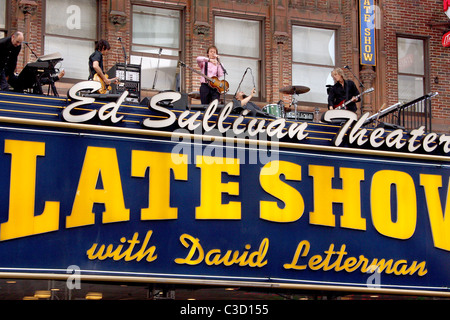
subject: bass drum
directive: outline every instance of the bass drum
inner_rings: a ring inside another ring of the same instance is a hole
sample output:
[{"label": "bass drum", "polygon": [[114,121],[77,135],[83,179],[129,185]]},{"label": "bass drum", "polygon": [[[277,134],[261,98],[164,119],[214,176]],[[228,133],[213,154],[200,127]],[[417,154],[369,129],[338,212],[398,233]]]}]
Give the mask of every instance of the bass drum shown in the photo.
[{"label": "bass drum", "polygon": [[277,104],[268,104],[262,108],[262,111],[277,118],[281,118],[282,116],[282,112],[281,107]]}]

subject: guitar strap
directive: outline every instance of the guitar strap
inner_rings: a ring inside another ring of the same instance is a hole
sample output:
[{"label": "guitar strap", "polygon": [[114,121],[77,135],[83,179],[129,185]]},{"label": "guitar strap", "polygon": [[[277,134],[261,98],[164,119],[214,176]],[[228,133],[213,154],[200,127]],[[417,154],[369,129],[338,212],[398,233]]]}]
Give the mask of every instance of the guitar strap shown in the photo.
[{"label": "guitar strap", "polygon": [[[204,74],[209,77],[208,72],[208,63],[206,60],[205,65],[205,67]],[[217,76],[216,74],[215,76]]]}]

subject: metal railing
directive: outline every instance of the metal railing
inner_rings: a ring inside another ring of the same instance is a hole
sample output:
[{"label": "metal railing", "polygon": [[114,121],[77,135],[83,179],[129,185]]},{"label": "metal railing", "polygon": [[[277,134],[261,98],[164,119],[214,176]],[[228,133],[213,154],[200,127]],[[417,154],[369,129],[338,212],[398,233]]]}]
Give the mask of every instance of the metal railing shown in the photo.
[{"label": "metal railing", "polygon": [[432,129],[432,111],[431,98],[439,94],[437,93],[430,93],[409,102],[402,104],[403,103],[398,103],[385,109],[380,111],[375,115],[369,118],[371,123],[372,121],[376,125],[378,125],[380,121],[385,127],[401,128],[407,130],[411,130],[425,125],[425,132],[430,132]]}]

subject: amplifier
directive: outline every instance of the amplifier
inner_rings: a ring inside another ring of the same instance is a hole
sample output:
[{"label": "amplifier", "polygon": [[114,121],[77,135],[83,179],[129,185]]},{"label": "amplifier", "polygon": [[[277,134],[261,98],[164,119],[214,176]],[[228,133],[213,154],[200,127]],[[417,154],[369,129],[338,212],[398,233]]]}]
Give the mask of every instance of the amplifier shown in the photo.
[{"label": "amplifier", "polygon": [[297,111],[297,115],[294,110],[293,112],[287,112],[286,114],[286,118],[289,119],[298,120],[302,120],[313,121],[314,119],[314,113],[310,112]]},{"label": "amplifier", "polygon": [[118,85],[112,85],[112,94],[121,94],[125,91],[128,91],[129,93],[126,100],[132,102],[139,103],[140,99],[141,83],[141,65],[127,64],[126,67],[126,82],[125,79],[125,65],[122,63],[116,63],[107,73],[109,78],[113,78],[117,77],[120,82]]}]

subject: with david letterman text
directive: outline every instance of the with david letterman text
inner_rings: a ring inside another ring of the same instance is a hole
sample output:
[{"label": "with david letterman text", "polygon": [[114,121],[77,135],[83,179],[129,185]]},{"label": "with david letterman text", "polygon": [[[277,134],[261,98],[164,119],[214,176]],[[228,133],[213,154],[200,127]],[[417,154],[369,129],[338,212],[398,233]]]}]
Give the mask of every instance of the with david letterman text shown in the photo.
[{"label": "with david letterman text", "polygon": [[[372,258],[361,255],[357,257],[349,255],[346,244],[341,244],[339,250],[335,249],[335,244],[331,243],[327,249],[314,255],[310,253],[311,243],[307,240],[301,240],[297,247],[290,263],[281,264],[284,269],[291,269],[301,271],[305,269],[340,272],[351,272],[371,273],[376,269],[378,273],[394,274],[399,276],[414,275],[423,276],[427,274],[426,262],[410,261],[403,259],[398,260],[381,258]],[[180,235],[180,241],[187,250],[186,256],[173,259],[176,264],[184,264],[192,266],[203,264],[207,266],[223,266],[227,267],[234,266],[256,268],[261,268],[268,264],[267,254],[269,249],[269,238],[264,238],[257,249],[252,249],[251,244],[245,244],[243,249],[226,249],[212,248],[210,243],[203,244],[200,239],[188,234]],[[131,239],[121,238],[119,245],[113,243],[107,244],[94,243],[91,248],[87,251],[87,255],[90,260],[103,260],[108,259],[128,261],[140,261],[144,259],[148,262],[152,262],[158,259],[156,246],[148,245],[153,232],[149,230],[146,235],[144,240],[139,240],[139,234],[135,232]]]}]

